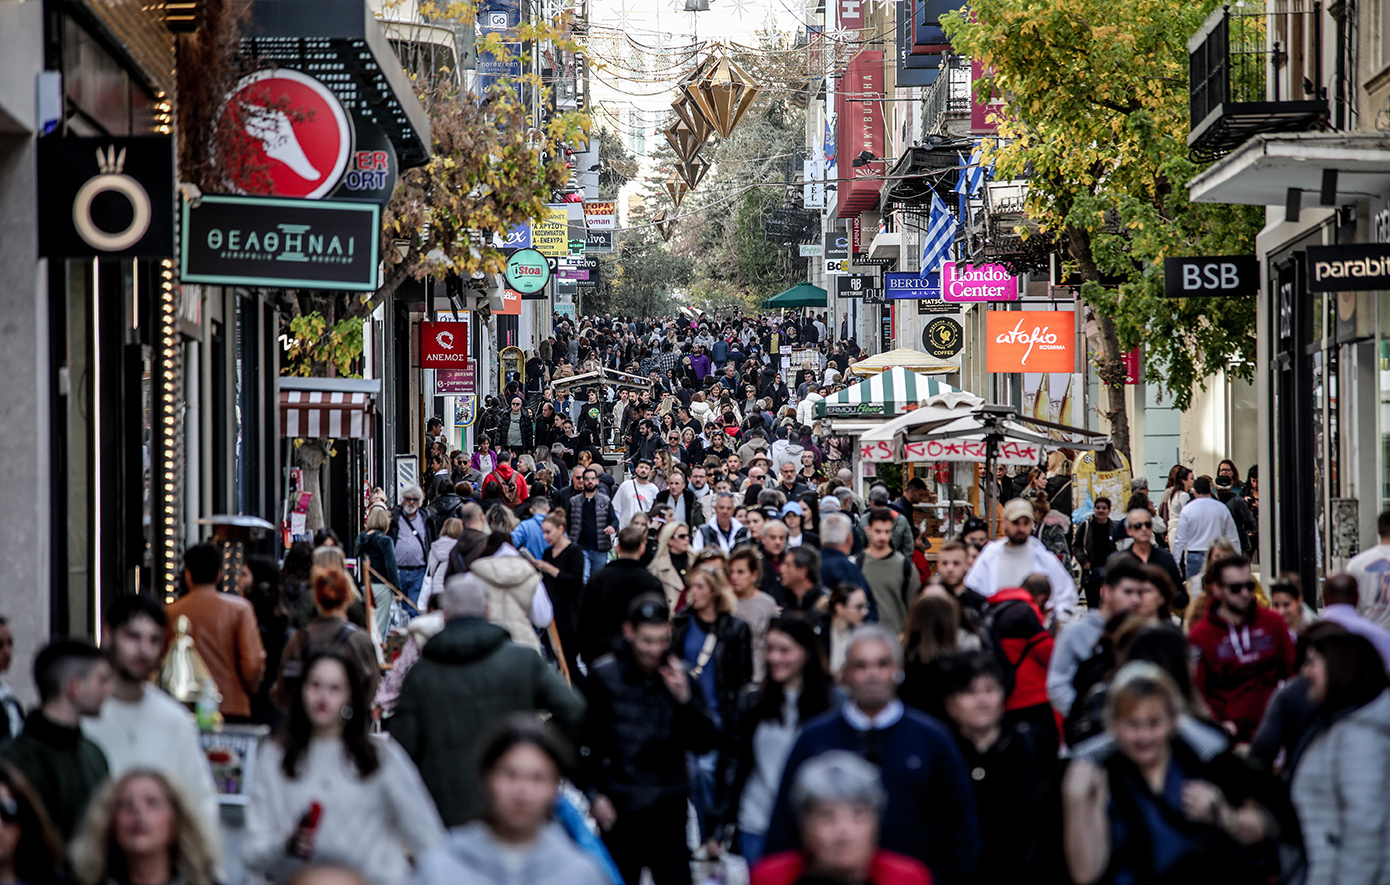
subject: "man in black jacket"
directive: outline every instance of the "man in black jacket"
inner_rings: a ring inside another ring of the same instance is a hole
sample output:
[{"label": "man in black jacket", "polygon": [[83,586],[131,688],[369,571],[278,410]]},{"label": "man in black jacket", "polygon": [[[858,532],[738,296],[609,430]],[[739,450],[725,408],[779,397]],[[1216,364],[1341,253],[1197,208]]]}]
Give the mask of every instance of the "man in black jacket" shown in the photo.
[{"label": "man in black jacket", "polygon": [[613,651],[632,600],[645,593],[654,593],[664,598],[664,588],[660,581],[639,563],[639,559],[647,540],[646,530],[639,525],[623,529],[617,536],[616,559],[594,572],[585,587],[580,614],[580,652],[589,667],[593,668],[603,656]]},{"label": "man in black jacket", "polygon": [[686,844],[687,752],[706,753],[715,747],[716,731],[684,666],[671,652],[672,628],[661,592],[633,597],[622,625],[623,642],[616,654],[591,667],[585,690],[589,706],[585,722],[585,769],[593,814],[603,832],[603,838],[625,882],[639,883],[643,868],[650,870],[655,885],[691,885],[690,866]]},{"label": "man in black jacket", "polygon": [[694,491],[687,487],[685,474],[681,469],[674,469],[667,478],[667,488],[656,495],[651,510],[655,511],[668,504],[675,509],[675,520],[686,524],[696,530],[704,524],[706,518],[701,504]]},{"label": "man in black jacket", "polygon": [[1113,538],[1113,525],[1110,519],[1111,501],[1107,496],[1101,495],[1094,500],[1094,514],[1078,526],[1075,532],[1072,551],[1081,569],[1083,590],[1088,610],[1094,610],[1099,604],[1099,589],[1105,581],[1104,566],[1117,547]]}]

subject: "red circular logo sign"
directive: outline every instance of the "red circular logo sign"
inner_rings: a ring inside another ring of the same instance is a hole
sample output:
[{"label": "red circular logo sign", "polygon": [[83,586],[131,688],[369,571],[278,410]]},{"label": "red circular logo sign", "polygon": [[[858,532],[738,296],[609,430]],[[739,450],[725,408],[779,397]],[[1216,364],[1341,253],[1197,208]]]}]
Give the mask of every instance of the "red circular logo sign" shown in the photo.
[{"label": "red circular logo sign", "polygon": [[296,70],[278,69],[260,71],[243,78],[231,92],[223,117],[223,124],[241,132],[247,153],[239,159],[233,178],[243,191],[313,199],[325,196],[337,185],[347,166],[352,146],[352,132],[348,117],[335,95],[319,81]]}]

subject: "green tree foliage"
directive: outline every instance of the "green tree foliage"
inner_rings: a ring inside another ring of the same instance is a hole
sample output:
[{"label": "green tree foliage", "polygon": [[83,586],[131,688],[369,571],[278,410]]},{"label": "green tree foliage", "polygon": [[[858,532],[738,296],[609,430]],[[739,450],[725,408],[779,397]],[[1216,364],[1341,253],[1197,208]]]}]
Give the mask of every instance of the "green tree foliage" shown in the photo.
[{"label": "green tree foliage", "polygon": [[599,198],[605,200],[616,200],[619,190],[638,173],[638,162],[628,150],[619,135],[605,127],[598,130],[599,144],[599,161],[601,165],[598,175],[598,184]]},{"label": "green tree foliage", "polygon": [[1221,369],[1249,379],[1254,367],[1254,304],[1250,299],[1163,299],[1162,263],[1169,256],[1243,253],[1251,250],[1262,219],[1256,208],[1190,203],[1184,183],[1201,170],[1188,156],[1188,59],[1185,42],[1215,5],[1213,0],[974,0],[968,12],[951,13],[944,21],[955,50],[982,61],[988,76],[975,87],[980,98],[997,93],[1005,103],[997,140],[987,147],[996,163],[996,179],[1029,179],[1027,215],[1045,232],[1065,239],[1071,264],[1083,276],[1082,298],[1096,316],[1101,346],[1098,373],[1107,391],[1106,409],[1117,448],[1129,454],[1129,428],[1124,399],[1122,355],[1138,343],[1146,348],[1147,380],[1161,385],[1181,409],[1189,406],[1193,388]]}]

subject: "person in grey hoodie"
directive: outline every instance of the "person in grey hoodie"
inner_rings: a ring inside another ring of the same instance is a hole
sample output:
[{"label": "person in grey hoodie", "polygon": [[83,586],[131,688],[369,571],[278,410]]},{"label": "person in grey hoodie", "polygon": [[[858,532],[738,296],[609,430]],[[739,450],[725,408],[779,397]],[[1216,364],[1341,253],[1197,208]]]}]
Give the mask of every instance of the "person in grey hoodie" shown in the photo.
[{"label": "person in grey hoodie", "polygon": [[581,849],[554,817],[562,776],[571,766],[570,748],[548,728],[532,719],[514,717],[503,720],[480,749],[478,774],[486,806],[481,818],[452,830],[444,843],[421,857],[411,885],[455,885],[459,883],[487,883],[491,885],[610,885],[610,880],[593,857]]},{"label": "person in grey hoodie", "polygon": [[1373,645],[1360,635],[1338,632],[1312,640],[1301,672],[1308,682],[1308,695],[1318,706],[1319,729],[1293,764],[1291,797],[1300,822],[1307,859],[1306,885],[1370,885],[1390,880],[1390,805],[1385,798],[1390,792],[1390,683]]}]

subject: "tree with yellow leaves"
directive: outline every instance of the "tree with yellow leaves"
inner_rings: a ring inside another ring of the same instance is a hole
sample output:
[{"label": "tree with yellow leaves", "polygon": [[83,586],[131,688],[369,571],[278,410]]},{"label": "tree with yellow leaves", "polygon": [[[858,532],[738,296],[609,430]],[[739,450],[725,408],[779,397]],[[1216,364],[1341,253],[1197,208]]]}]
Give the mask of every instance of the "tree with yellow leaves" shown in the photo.
[{"label": "tree with yellow leaves", "polygon": [[974,0],[969,8],[942,18],[955,50],[982,62],[987,78],[976,84],[977,96],[1000,95],[1004,103],[996,138],[985,146],[996,165],[995,179],[1029,179],[1026,214],[1046,233],[1065,243],[1067,259],[1082,278],[1081,297],[1097,319],[1100,342],[1098,373],[1107,394],[1104,408],[1117,449],[1130,455],[1130,431],[1124,396],[1123,354],[1138,343],[1145,347],[1147,381],[1160,384],[1180,409],[1190,405],[1193,388],[1221,369],[1248,380],[1254,369],[1254,298],[1163,298],[1163,258],[1173,256],[1251,253],[1262,219],[1258,208],[1190,203],[1185,185],[1201,168],[1188,155],[1188,58],[1185,43],[1216,4],[1213,0]]}]

